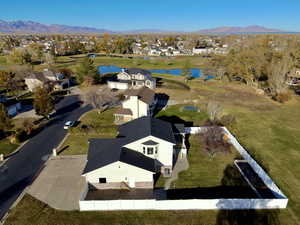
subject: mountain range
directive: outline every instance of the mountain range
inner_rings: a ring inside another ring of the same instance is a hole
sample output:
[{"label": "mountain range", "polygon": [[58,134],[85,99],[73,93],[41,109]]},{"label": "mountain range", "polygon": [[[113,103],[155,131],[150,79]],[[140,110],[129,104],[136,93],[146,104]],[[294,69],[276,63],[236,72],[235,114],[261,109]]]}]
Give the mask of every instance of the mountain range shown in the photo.
[{"label": "mountain range", "polygon": [[[143,33],[181,33],[181,31],[170,31],[154,29],[145,29],[122,31],[114,31],[105,29],[101,29],[89,27],[74,26],[53,24],[51,25],[42,24],[37,22],[31,21],[24,21],[20,20],[16,21],[8,21],[0,20],[0,33],[31,33],[60,34],[83,33],[130,33],[134,34]],[[220,34],[227,33],[278,33],[286,32],[278,29],[272,29],[255,25],[244,27],[237,27],[233,26],[229,27],[216,27],[218,28],[199,30],[192,33],[201,33],[205,34],[210,33]]]},{"label": "mountain range", "polygon": [[252,25],[250,26],[243,27],[227,26],[219,27],[211,29],[207,29],[196,31],[199,33],[278,33],[287,32],[282,30],[277,29],[273,29],[260,26],[256,25]]}]

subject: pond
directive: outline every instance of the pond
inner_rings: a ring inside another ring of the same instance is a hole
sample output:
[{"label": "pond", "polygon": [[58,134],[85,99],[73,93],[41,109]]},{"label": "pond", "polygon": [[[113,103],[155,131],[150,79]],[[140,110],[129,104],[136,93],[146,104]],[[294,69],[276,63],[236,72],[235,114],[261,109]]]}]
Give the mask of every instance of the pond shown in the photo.
[{"label": "pond", "polygon": [[193,106],[184,106],[182,109],[186,111],[192,111],[196,112],[201,111],[197,108],[199,107]]},{"label": "pond", "polygon": [[[122,68],[118,67],[119,66],[107,65],[101,65],[103,66],[98,66],[98,68],[99,72],[103,74],[110,73],[117,73],[122,71]],[[179,76],[182,72],[182,69],[150,69],[149,71],[153,73],[160,74],[167,74]],[[201,69],[197,68],[193,68],[191,69],[192,77],[197,78],[204,76],[208,79],[214,78],[214,77],[209,75],[205,76],[204,73],[203,75]]]}]

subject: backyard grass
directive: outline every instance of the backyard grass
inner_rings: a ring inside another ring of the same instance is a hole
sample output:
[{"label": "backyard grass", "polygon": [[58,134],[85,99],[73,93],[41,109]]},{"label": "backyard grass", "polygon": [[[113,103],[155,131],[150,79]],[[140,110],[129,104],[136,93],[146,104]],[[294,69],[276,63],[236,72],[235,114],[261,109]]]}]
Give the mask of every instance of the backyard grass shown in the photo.
[{"label": "backyard grass", "polygon": [[[66,211],[55,210],[28,195],[26,195],[17,206],[12,210],[10,215],[4,225],[30,225],[34,224],[43,225],[122,225],[204,225],[272,225],[279,225],[280,220],[285,219],[286,215],[284,211],[270,210],[263,210],[257,211],[253,210],[249,211],[219,211],[215,210],[195,211],[134,211],[90,212]],[[285,224],[293,224],[288,217]]]},{"label": "backyard grass", "polygon": [[[70,129],[68,136],[58,151],[60,155],[74,155],[87,154],[88,148],[88,140],[91,138],[112,138],[116,137],[117,133],[117,127],[113,124],[114,118],[113,114],[115,110],[114,109],[110,109],[100,114],[94,110],[87,113],[81,118],[78,126]],[[86,127],[88,128],[81,128]]]},{"label": "backyard grass", "polygon": [[[185,123],[189,126],[194,126],[203,124],[208,118],[208,116],[202,105],[194,104],[177,104],[179,105],[175,105],[169,106],[164,110],[159,111],[155,116],[157,118],[168,121],[172,123],[181,123],[179,122]],[[185,106],[193,106],[198,107],[199,111],[201,112],[185,110],[182,108]]]},{"label": "backyard grass", "polygon": [[193,135],[189,137],[190,148],[188,152],[189,169],[180,173],[178,180],[174,181],[171,187],[174,188],[181,188],[212,187],[216,187],[222,185],[222,180],[224,177],[224,172],[228,166],[232,166],[235,158],[240,158],[240,155],[233,148],[231,153],[226,154],[222,153],[218,153],[214,158],[209,157],[203,150],[197,136]]},{"label": "backyard grass", "polygon": [[3,138],[5,139],[0,140],[0,154],[4,154],[5,156],[10,154],[11,153],[16,150],[19,145],[18,144],[14,144],[10,143],[10,142],[7,138]]}]

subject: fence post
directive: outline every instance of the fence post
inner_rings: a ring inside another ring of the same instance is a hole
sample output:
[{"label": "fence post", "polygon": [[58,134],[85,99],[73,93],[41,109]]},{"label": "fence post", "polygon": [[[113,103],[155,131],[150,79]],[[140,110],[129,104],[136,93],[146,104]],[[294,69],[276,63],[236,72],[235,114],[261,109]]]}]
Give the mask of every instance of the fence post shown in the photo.
[{"label": "fence post", "polygon": [[53,152],[53,157],[56,157],[57,156],[57,152],[56,148],[54,148],[52,154]]}]

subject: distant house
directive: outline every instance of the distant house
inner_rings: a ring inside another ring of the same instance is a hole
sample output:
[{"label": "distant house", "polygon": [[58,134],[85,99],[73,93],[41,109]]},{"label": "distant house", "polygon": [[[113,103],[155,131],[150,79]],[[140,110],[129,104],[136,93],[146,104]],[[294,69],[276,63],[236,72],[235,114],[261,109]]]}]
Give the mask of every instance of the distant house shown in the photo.
[{"label": "distant house", "polygon": [[299,86],[300,84],[300,69],[296,69],[294,72],[287,76],[287,84],[291,86]]},{"label": "distant house", "polygon": [[28,77],[25,78],[25,83],[30,91],[34,91],[37,87],[41,87],[45,85],[47,85],[51,86],[56,90],[58,90],[69,87],[70,83],[69,79],[64,79],[64,77],[61,73],[52,71],[53,70],[44,69],[43,72],[35,72],[31,73]]},{"label": "distant house", "polygon": [[123,69],[117,76],[117,80],[113,81],[108,81],[108,84],[109,88],[113,89],[117,89],[124,90],[134,88],[132,89],[140,88],[144,86],[149,87],[147,88],[154,89],[156,86],[156,79],[152,77],[151,72],[143,69],[133,68],[129,69]]},{"label": "distant house", "polygon": [[159,173],[167,177],[171,175],[174,162],[177,152],[174,147],[176,143],[171,124],[161,120],[149,117],[142,117],[119,126],[119,137],[114,139],[93,139],[89,140],[88,160],[83,173],[87,183],[94,188],[99,189],[120,189],[123,185],[133,188],[153,188],[154,182],[154,174]]},{"label": "distant house", "polygon": [[29,76],[25,78],[25,83],[27,86],[29,91],[33,92],[35,88],[41,87],[46,84],[49,80],[46,78],[42,72],[34,72],[29,75]]},{"label": "distant house", "polygon": [[146,87],[143,87],[139,89],[130,89],[124,92],[125,99],[122,103],[122,107],[118,109],[117,110],[114,115],[115,117],[115,121],[117,124],[127,122],[140,117],[147,116],[152,116],[153,111],[156,103],[155,95],[154,91]]},{"label": "distant house", "polygon": [[197,48],[193,48],[193,53],[194,55],[201,54],[199,55],[204,54],[209,54],[213,52],[213,48],[201,47],[195,47]]}]

